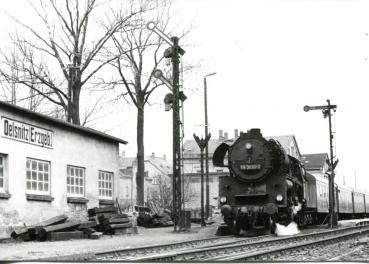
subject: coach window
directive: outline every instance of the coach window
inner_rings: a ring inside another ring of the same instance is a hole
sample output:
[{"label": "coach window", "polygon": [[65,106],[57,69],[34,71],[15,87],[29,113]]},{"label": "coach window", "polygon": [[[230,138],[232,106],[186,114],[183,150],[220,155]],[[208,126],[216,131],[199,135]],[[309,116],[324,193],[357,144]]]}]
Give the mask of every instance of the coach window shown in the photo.
[{"label": "coach window", "polygon": [[99,185],[99,198],[104,199],[112,199],[113,197],[113,172],[99,171],[99,177],[98,175]]},{"label": "coach window", "polygon": [[72,166],[68,165],[67,168],[67,192],[68,196],[79,197],[84,197],[85,193],[85,168],[81,167]]}]

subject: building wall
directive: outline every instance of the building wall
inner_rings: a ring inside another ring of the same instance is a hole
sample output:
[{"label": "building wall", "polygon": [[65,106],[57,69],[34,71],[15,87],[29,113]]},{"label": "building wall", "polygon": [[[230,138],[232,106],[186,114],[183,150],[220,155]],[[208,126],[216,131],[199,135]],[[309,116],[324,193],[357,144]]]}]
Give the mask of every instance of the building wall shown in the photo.
[{"label": "building wall", "polygon": [[[66,214],[71,218],[87,218],[87,213],[86,209],[95,206],[99,206],[99,197],[98,170],[113,172],[113,195],[112,200],[118,196],[119,189],[117,185],[118,183],[118,143],[109,142],[82,132],[72,131],[65,127],[55,126],[41,120],[33,120],[7,110],[0,109],[0,118],[2,116],[53,131],[53,148],[48,148],[19,141],[0,136],[0,153],[6,155],[7,169],[5,173],[6,185],[5,191],[12,196],[8,198],[0,198],[0,226],[16,225],[22,223],[30,225],[56,215],[61,214]],[[26,158],[31,158],[50,162],[50,194],[53,198],[52,202],[27,200],[26,197]],[[85,168],[85,182],[84,180],[85,193],[84,197],[89,200],[87,204],[67,203],[67,165],[71,165]],[[4,129],[2,121],[0,129]]]},{"label": "building wall", "polygon": [[[145,156],[145,170],[144,193],[144,202],[146,203],[150,197],[153,191],[157,191],[159,187],[157,178],[160,177],[169,178],[168,174],[166,172],[168,169],[169,163],[166,161],[165,157],[157,157],[153,154],[150,156]],[[125,173],[121,173],[120,180],[120,185],[125,187],[121,188],[122,192],[120,194],[119,201],[127,206],[132,206],[136,205],[137,190],[136,183],[137,163],[135,158],[130,158],[126,158],[132,161],[128,164],[120,164],[120,169]],[[125,157],[121,157],[122,163],[126,163],[124,161]],[[127,200],[127,190],[129,193],[129,197]],[[171,171],[171,168],[168,170]]]},{"label": "building wall", "polygon": [[119,181],[119,202],[122,210],[128,210],[130,206],[134,205],[135,204],[134,200],[136,197],[134,196],[135,190],[134,191],[135,186],[133,185],[134,183],[134,179],[133,181],[132,175],[123,175],[121,174]]},{"label": "building wall", "polygon": [[[184,191],[189,193],[188,197],[188,201],[185,205],[185,208],[190,209],[200,209],[201,207],[200,200],[201,202],[201,174],[197,174],[199,175],[195,175],[189,176],[189,178],[190,184],[188,189]],[[219,185],[219,176],[217,175],[209,175],[209,202],[211,207],[218,207]],[[204,178],[204,202],[206,205],[206,184],[205,175]]]}]

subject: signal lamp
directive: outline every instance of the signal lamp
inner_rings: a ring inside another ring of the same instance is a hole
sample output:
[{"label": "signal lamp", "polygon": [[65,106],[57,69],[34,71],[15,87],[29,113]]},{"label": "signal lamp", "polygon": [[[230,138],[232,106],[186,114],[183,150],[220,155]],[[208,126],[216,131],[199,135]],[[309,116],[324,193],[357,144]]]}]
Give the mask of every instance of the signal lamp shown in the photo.
[{"label": "signal lamp", "polygon": [[227,202],[227,198],[225,196],[221,196],[223,197],[220,197],[220,202],[222,203],[226,203]]},{"label": "signal lamp", "polygon": [[151,21],[152,22],[148,22],[147,24],[147,28],[150,30],[154,30],[156,26],[156,24],[155,23]]},{"label": "signal lamp", "polygon": [[163,72],[159,69],[156,69],[153,73],[153,75],[154,77],[159,79],[163,76]]},{"label": "signal lamp", "polygon": [[276,201],[281,202],[283,199],[283,195],[279,194],[276,196]]}]

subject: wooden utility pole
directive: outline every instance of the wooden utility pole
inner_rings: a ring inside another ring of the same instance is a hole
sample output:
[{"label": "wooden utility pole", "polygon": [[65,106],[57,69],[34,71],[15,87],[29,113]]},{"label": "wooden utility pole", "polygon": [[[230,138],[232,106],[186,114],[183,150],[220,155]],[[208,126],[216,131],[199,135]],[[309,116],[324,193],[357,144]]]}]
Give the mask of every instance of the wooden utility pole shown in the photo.
[{"label": "wooden utility pole", "polygon": [[[208,143],[205,148],[205,165],[206,193],[206,218],[210,218],[210,205],[209,176],[209,164],[208,155],[209,157],[208,148]],[[217,74],[216,73],[215,71],[204,76],[204,102],[205,122],[205,138],[208,134],[208,121],[207,102],[207,77]]]}]

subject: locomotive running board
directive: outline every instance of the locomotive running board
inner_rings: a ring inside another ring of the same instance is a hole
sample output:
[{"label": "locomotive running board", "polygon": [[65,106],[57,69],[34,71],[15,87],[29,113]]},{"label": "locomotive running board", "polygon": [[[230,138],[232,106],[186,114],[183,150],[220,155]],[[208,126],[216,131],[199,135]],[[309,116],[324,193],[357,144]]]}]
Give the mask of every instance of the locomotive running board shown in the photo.
[{"label": "locomotive running board", "polygon": [[222,144],[218,146],[214,152],[213,157],[213,165],[219,167],[226,167],[228,166],[224,165],[224,160],[225,156],[229,149],[229,145],[222,143]]}]

